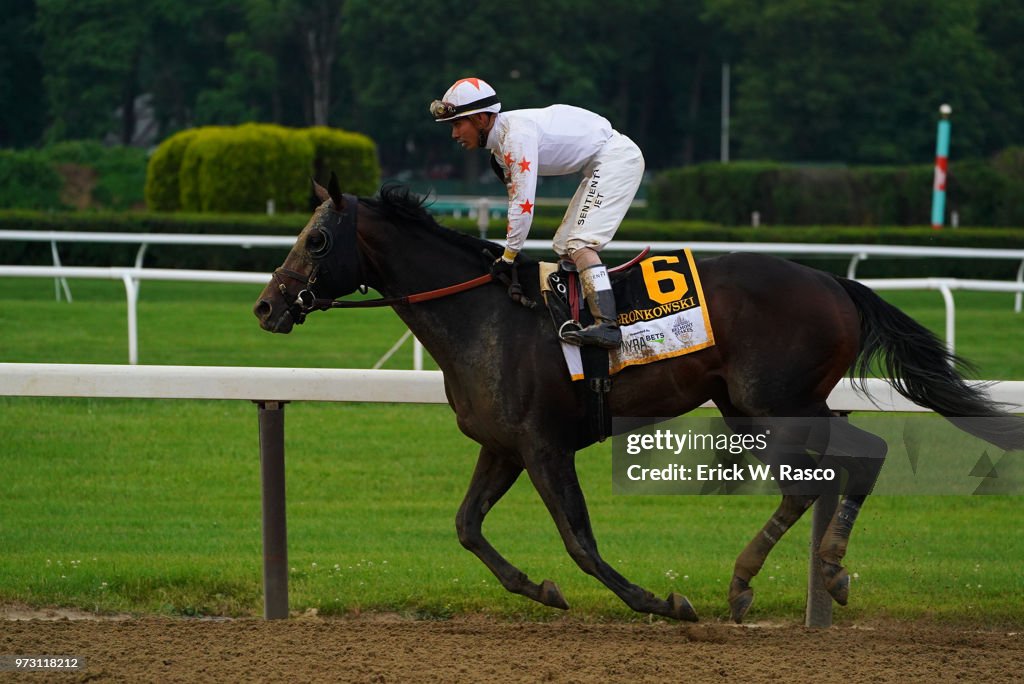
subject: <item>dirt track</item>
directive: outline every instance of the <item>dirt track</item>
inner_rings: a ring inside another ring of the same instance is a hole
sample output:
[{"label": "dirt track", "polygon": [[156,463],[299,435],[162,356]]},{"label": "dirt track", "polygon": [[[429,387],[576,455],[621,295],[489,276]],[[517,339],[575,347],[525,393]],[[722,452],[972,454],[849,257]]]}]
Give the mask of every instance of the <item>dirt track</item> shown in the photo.
[{"label": "dirt track", "polygon": [[346,619],[297,618],[286,621],[149,618],[111,620],[69,619],[53,612],[44,619],[8,609],[0,619],[0,655],[74,655],[87,659],[85,671],[60,675],[0,672],[0,681],[135,681],[174,682],[215,681],[373,682],[547,682],[728,681],[737,682],[788,681],[906,682],[911,681],[1020,682],[1024,668],[1024,632],[958,630],[931,625],[882,624],[814,631],[795,626],[734,626],[722,624],[589,624],[570,619],[547,623],[506,622],[476,615],[444,621],[416,621],[383,615]]}]

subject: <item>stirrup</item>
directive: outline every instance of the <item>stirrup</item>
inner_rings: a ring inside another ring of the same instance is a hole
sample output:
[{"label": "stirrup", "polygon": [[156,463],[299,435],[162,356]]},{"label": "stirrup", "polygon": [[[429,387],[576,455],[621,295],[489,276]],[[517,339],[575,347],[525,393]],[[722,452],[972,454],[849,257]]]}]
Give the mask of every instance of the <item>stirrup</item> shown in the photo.
[{"label": "stirrup", "polygon": [[618,349],[621,345],[621,330],[616,324],[605,322],[600,322],[576,331],[567,331],[564,340],[571,344],[582,346],[595,346],[609,350]]},{"label": "stirrup", "polygon": [[567,338],[566,338],[565,334],[579,333],[583,328],[581,324],[577,320],[569,319],[562,323],[558,330],[558,338],[564,342],[578,346],[580,346],[580,343]]}]

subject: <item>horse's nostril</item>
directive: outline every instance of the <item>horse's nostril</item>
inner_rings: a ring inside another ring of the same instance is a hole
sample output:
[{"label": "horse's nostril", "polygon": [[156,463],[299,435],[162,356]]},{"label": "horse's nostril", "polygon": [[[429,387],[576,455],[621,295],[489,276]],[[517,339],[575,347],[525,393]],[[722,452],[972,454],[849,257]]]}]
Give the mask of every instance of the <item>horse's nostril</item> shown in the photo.
[{"label": "horse's nostril", "polygon": [[260,299],[252,310],[258,319],[263,320],[267,318],[272,313],[272,305],[266,300]]}]

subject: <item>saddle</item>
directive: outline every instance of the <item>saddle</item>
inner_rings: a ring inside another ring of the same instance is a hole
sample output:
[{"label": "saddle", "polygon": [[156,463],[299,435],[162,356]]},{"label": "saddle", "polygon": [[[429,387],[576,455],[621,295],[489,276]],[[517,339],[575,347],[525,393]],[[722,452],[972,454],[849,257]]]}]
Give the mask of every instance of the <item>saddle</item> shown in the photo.
[{"label": "saddle", "polygon": [[[714,339],[696,266],[689,249],[650,257],[648,249],[629,261],[609,270],[617,307],[617,319],[622,335],[622,343],[618,349],[606,350],[593,347],[579,347],[561,342],[570,377],[575,381],[583,379],[590,390],[588,402],[593,434],[602,442],[611,432],[611,415],[606,402],[612,375],[629,366],[646,364],[692,352],[714,345]],[[571,264],[541,262],[540,267],[541,291],[559,337],[568,329],[581,328],[593,322],[584,300],[578,276]]]},{"label": "saddle", "polygon": [[[563,333],[568,330],[579,330],[594,322],[588,308],[582,304],[584,298],[576,267],[572,261],[563,260],[556,263],[540,262],[541,290],[559,339],[563,340]],[[590,346],[576,347],[566,350],[568,344],[562,340],[563,352],[570,355],[578,353],[580,362],[579,372],[570,372],[573,380],[585,380],[591,392],[587,396],[589,427],[598,442],[603,442],[612,431],[612,418],[608,400],[611,383],[608,350]],[[641,253],[629,261],[608,271],[613,284],[650,252],[646,247]]]},{"label": "saddle", "polygon": [[[582,305],[583,299],[582,289],[575,264],[570,261],[562,260],[557,263],[539,262],[540,270],[541,290],[560,339],[563,332],[572,329],[581,329],[593,323],[593,318],[586,307]],[[608,269],[608,273],[613,285],[625,277],[628,271],[648,255],[650,251],[649,247],[624,264]]]}]

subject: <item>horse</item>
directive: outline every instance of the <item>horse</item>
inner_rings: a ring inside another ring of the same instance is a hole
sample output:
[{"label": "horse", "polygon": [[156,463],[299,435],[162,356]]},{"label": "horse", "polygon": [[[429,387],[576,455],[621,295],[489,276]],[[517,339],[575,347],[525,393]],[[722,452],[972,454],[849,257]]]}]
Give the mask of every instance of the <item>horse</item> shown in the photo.
[{"label": "horse", "polygon": [[[489,568],[505,589],[557,609],[569,608],[556,582],[546,579],[537,584],[499,553],[482,534],[483,519],[525,470],[550,514],[571,558],[635,611],[691,622],[699,619],[689,600],[674,591],[663,599],[629,581],[600,555],[575,467],[575,452],[596,440],[587,415],[587,388],[569,378],[560,345],[544,307],[520,307],[488,273],[488,265],[502,252],[499,245],[445,228],[432,219],[421,199],[402,186],[384,186],[374,199],[343,194],[333,174],[326,189],[313,182],[319,205],[253,307],[262,329],[287,334],[313,311],[367,305],[390,305],[433,357],[443,374],[446,395],[461,432],[480,445],[476,466],[456,516],[457,539]],[[996,421],[965,421],[957,426],[1007,450],[1024,447],[1024,419],[1005,413],[979,387],[963,379],[968,367],[927,329],[859,283],[775,257],[736,252],[697,261],[716,344],[690,354],[621,370],[613,379],[607,402],[614,417],[680,416],[710,400],[741,431],[744,418],[833,417],[826,398],[848,372],[863,378],[879,365],[900,395],[953,420],[961,416],[985,416]],[[815,501],[815,493],[783,493],[781,504],[736,559],[728,597],[732,619],[741,623],[754,598],[751,582],[780,538]],[[829,594],[842,606],[848,602],[849,574],[842,564],[855,520],[871,486],[843,497],[819,547],[816,562]],[[837,449],[856,462],[881,464],[886,442],[841,420],[805,445],[818,453]],[[521,291],[528,299],[539,299],[538,263],[520,256]],[[335,299],[369,287],[382,294],[382,300],[347,302]]]}]

